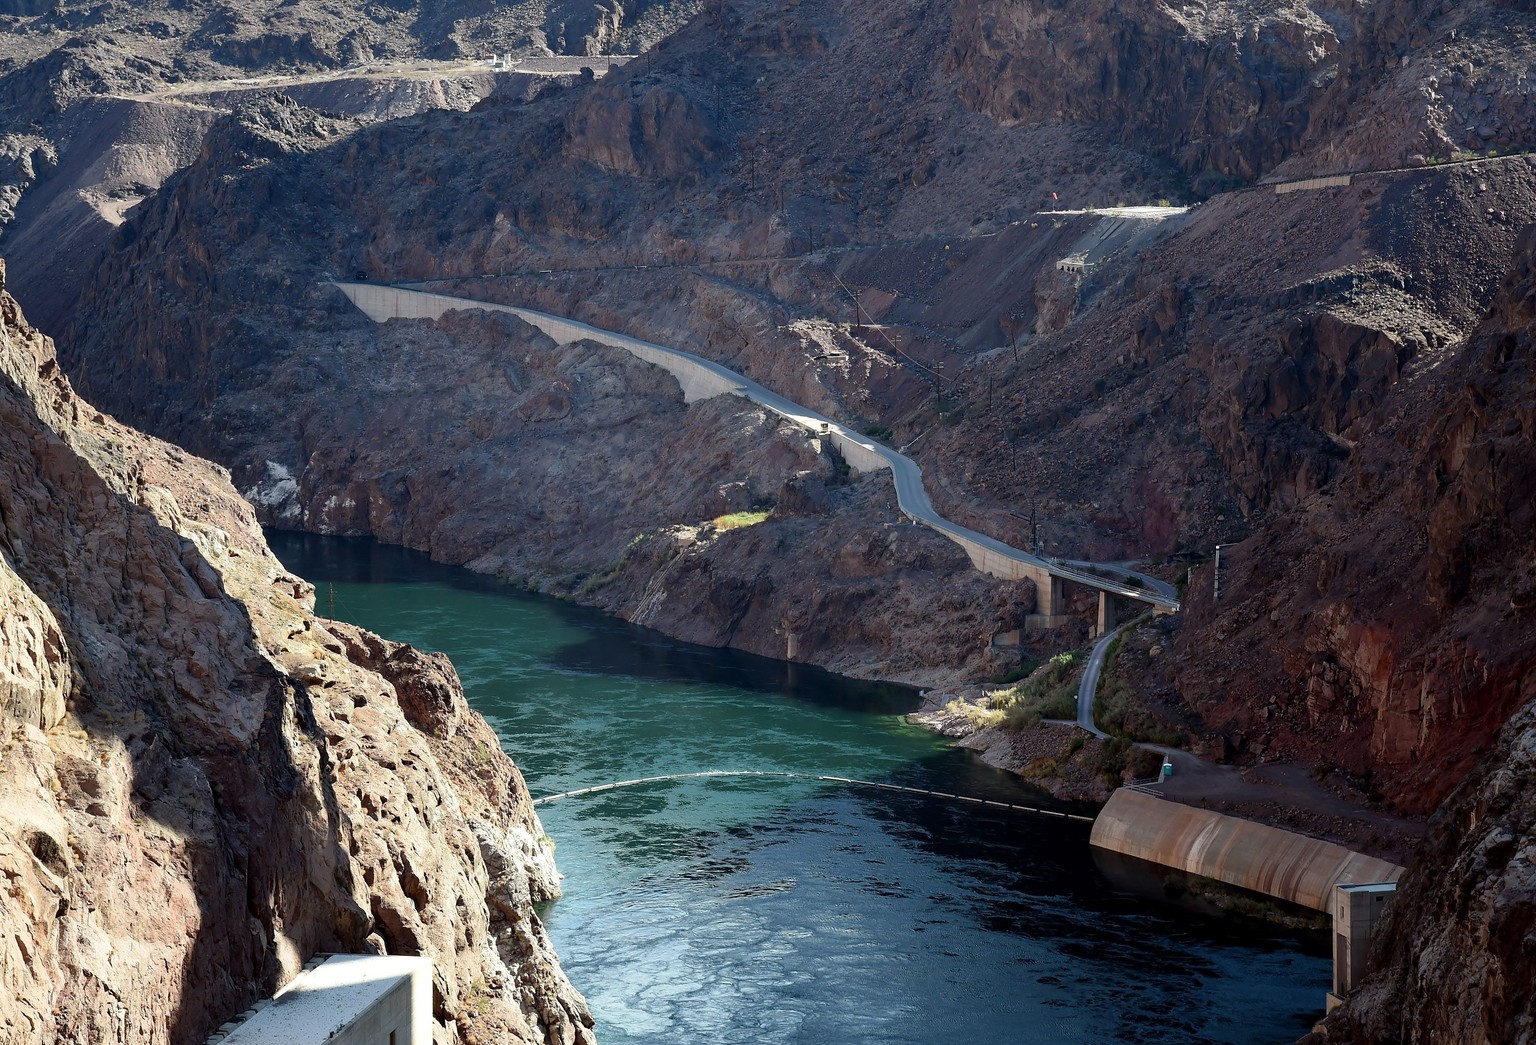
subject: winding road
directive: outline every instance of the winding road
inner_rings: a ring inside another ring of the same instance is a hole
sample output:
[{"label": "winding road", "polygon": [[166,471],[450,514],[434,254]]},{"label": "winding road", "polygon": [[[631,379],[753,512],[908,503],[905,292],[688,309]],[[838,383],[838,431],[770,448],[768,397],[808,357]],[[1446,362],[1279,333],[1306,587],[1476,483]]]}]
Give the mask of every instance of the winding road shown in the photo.
[{"label": "winding road", "polygon": [[1077,697],[1077,725],[1103,741],[1111,736],[1097,727],[1094,720],[1093,705],[1102,670],[1110,645],[1126,628],[1129,624],[1121,624],[1100,637],[1094,645],[1080,681]]},{"label": "winding road", "polygon": [[924,485],[920,467],[910,458],[713,361],[682,350],[659,345],[562,317],[519,307],[389,285],[352,282],[332,282],[363,312],[380,324],[391,319],[436,319],[449,310],[480,310],[512,313],[563,345],[585,340],[617,347],[669,371],[679,380],[687,403],[721,394],[737,394],[832,442],[852,468],[861,472],[890,468],[898,502],[903,514],[951,539],[965,550],[976,568],[1000,579],[1034,581],[1048,624],[1064,614],[1058,581],[1066,581],[1148,605],[1163,613],[1177,612],[1180,604],[1171,586],[1137,576],[1121,565],[1041,558],[939,516]]}]

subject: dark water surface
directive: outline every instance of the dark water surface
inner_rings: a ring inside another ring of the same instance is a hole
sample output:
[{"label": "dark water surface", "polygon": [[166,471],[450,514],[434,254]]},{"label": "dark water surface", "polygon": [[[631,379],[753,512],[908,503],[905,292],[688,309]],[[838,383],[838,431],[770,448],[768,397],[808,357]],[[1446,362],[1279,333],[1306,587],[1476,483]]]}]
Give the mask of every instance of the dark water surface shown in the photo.
[{"label": "dark water surface", "polygon": [[[1157,878],[1109,877],[1089,852],[1088,826],[840,785],[750,778],[658,784],[563,800],[539,809],[566,878],[566,897],[542,912],[565,969],[592,1006],[603,1043],[760,1043],[1291,1042],[1310,1029],[1329,983],[1328,962],[1293,936],[1199,917],[1154,899]],[[802,666],[687,645],[557,601],[523,594],[416,554],[363,541],[270,534],[274,549],[291,569],[318,585],[318,607],[395,639],[451,655],[472,702],[500,732],[536,796],[622,779],[711,769],[793,771],[858,778],[1040,804],[1039,794],[899,717],[917,705],[911,689],[845,680]]]}]

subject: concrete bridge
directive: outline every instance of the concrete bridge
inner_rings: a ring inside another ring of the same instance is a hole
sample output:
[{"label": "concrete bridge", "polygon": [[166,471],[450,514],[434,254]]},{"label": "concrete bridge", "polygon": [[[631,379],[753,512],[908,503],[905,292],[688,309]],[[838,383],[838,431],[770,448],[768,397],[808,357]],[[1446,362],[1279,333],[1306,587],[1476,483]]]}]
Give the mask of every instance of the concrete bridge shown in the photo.
[{"label": "concrete bridge", "polygon": [[1180,605],[1172,588],[1158,581],[1133,581],[1134,573],[1119,565],[1048,559],[1015,548],[938,515],[923,484],[921,470],[913,460],[712,361],[693,354],[530,309],[400,287],[358,282],[331,282],[376,323],[398,318],[436,320],[448,311],[475,310],[510,313],[542,331],[559,345],[588,341],[620,348],[673,374],[689,403],[723,394],[740,395],[831,442],[855,472],[891,469],[899,507],[907,516],[935,530],[962,547],[977,570],[1004,580],[1030,579],[1037,587],[1037,611],[1029,620],[1031,627],[1052,627],[1067,621],[1063,581],[1077,584],[1100,592],[1100,631],[1113,625],[1113,597],[1149,604],[1158,613],[1176,613]]}]

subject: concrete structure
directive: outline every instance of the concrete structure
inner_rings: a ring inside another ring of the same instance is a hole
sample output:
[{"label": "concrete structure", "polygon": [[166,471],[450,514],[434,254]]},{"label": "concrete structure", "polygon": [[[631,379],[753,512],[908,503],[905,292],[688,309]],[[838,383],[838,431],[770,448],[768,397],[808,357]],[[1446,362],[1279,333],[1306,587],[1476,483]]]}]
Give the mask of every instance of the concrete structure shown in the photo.
[{"label": "concrete structure", "polygon": [[1312,838],[1258,823],[1176,803],[1138,791],[1123,788],[1116,791],[1095,820],[1090,841],[1095,846],[1212,879],[1320,911],[1333,911],[1335,888],[1342,884],[1397,882],[1403,867]]},{"label": "concrete structure", "polygon": [[977,569],[1004,580],[1033,580],[1037,591],[1037,611],[1027,623],[1032,627],[1051,627],[1067,621],[1063,580],[1152,605],[1160,612],[1176,612],[1180,604],[1167,585],[1144,586],[1127,582],[1128,570],[1115,566],[1095,567],[1100,573],[1087,572],[1085,563],[1062,563],[1026,553],[938,516],[923,484],[919,466],[909,458],[712,361],[693,354],[530,309],[386,285],[340,282],[332,283],[372,320],[383,323],[391,319],[435,320],[453,309],[512,313],[562,345],[584,340],[619,348],[670,372],[677,380],[688,403],[722,394],[741,395],[830,442],[855,472],[891,469],[899,507],[906,515],[939,532],[961,546]]},{"label": "concrete structure", "polygon": [[1097,628],[1095,634],[1101,636],[1106,634],[1115,627],[1118,621],[1118,615],[1117,608],[1113,601],[1114,597],[1108,591],[1101,591],[1099,597]]},{"label": "concrete structure", "polygon": [[1056,220],[1065,215],[1087,215],[1099,218],[1073,244],[1068,253],[1055,262],[1056,271],[1081,277],[1088,274],[1122,254],[1134,255],[1144,250],[1160,237],[1179,227],[1187,218],[1188,208],[1123,207],[1098,209],[1091,211],[1047,212]]},{"label": "concrete structure", "polygon": [[1286,194],[1297,191],[1320,189],[1334,187],[1344,187],[1350,185],[1352,177],[1349,173],[1331,176],[1325,176],[1280,183],[1275,186],[1276,194]]},{"label": "concrete structure", "polygon": [[1353,991],[1364,975],[1371,941],[1388,908],[1397,888],[1395,882],[1341,884],[1335,888],[1333,908],[1334,966],[1333,989],[1327,996],[1327,1010],[1331,1011]]},{"label": "concrete structure", "polygon": [[210,1039],[224,1045],[432,1045],[432,966],[429,958],[365,955],[335,955],[303,972],[244,1022]]}]

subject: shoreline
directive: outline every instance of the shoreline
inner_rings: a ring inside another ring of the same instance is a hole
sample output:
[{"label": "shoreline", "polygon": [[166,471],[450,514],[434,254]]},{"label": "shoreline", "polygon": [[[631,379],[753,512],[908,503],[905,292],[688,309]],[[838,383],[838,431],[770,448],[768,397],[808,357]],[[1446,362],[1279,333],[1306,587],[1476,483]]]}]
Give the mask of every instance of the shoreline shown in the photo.
[{"label": "shoreline", "polygon": [[[1291,830],[1406,865],[1424,831],[1424,817],[1408,817],[1370,808],[1362,796],[1351,796],[1326,788],[1298,764],[1278,762],[1242,767],[1205,763],[1183,749],[1164,749],[1176,766],[1173,778],[1159,786],[1165,798]],[[1101,807],[1125,778],[1110,782],[1101,775],[1125,752],[1106,752],[1106,743],[1078,729],[1074,722],[1049,720],[1018,730],[999,726],[981,727],[963,712],[986,695],[982,684],[955,685],[953,674],[930,690],[910,678],[891,677],[877,661],[864,672],[842,664],[834,668],[812,661],[768,657],[786,664],[812,667],[856,681],[907,687],[918,691],[922,705],[902,717],[976,753],[983,762],[1013,774],[1060,801]],[[359,540],[426,556],[430,561],[504,588],[529,590],[499,575],[475,569],[471,565],[440,562],[427,553],[362,535],[340,539]],[[631,624],[622,614],[573,593],[544,590],[536,594]],[[318,534],[308,530],[264,527],[266,534],[281,533],[298,538],[338,539],[338,535]],[[675,640],[686,641],[653,624],[641,626]],[[764,656],[732,645],[717,648]],[[1143,779],[1157,773],[1154,767],[1141,775]]]},{"label": "shoreline", "polygon": [[[1163,754],[1174,764],[1174,774],[1154,786],[1164,799],[1299,833],[1406,866],[1410,863],[1424,834],[1427,817],[1405,815],[1373,807],[1363,796],[1349,793],[1331,774],[1321,777],[1292,762],[1269,762],[1246,767],[1208,763],[1183,749],[1137,744],[1141,748]],[[961,705],[974,707],[980,688],[969,690],[924,691],[922,708],[905,716],[908,721],[931,730],[976,753],[985,763],[1012,773],[1061,800],[1103,805],[1125,778],[1112,785],[1104,776],[1105,744],[1068,721],[1048,721],[1016,730],[999,725],[980,727]]]}]

